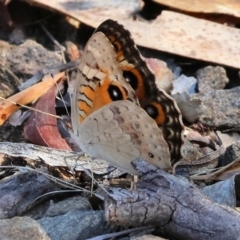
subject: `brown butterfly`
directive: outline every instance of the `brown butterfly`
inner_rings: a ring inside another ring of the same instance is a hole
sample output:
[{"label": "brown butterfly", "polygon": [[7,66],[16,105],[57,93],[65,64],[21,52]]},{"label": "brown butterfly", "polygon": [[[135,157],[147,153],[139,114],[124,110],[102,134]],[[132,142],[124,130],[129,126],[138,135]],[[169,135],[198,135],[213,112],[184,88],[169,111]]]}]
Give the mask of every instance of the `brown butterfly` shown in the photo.
[{"label": "brown butterfly", "polygon": [[86,45],[81,61],[75,85],[72,101],[72,122],[74,133],[74,137],[80,148],[92,157],[106,160],[115,166],[127,172],[137,174],[130,162],[138,158],[143,158],[152,164],[166,170],[171,169],[172,165],[181,159],[181,149],[183,142],[183,126],[181,114],[174,99],[163,90],[157,89],[155,82],[155,77],[145,62],[131,37],[130,33],[123,26],[112,20],[105,20],[96,30]]}]

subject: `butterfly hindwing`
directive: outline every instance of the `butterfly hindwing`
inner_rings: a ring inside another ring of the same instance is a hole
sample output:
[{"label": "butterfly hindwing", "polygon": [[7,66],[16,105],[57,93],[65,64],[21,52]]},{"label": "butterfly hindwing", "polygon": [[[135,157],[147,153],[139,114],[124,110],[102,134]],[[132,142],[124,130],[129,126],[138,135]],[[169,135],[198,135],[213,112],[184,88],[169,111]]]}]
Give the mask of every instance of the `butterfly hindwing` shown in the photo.
[{"label": "butterfly hindwing", "polygon": [[88,152],[92,152],[94,156],[100,159],[104,159],[123,170],[132,173],[136,173],[131,164],[132,161],[138,158],[142,158],[146,160],[150,163],[162,169],[167,170],[171,168],[170,155],[166,141],[165,141],[161,132],[153,119],[150,118],[144,110],[132,102],[125,100],[113,102],[101,108],[94,112],[88,117],[87,121],[83,121],[79,129],[81,134],[81,138],[77,140],[80,144],[83,151]]},{"label": "butterfly hindwing", "polygon": [[150,97],[143,104],[142,102],[142,107],[148,114],[156,123],[161,130],[163,134],[164,138],[168,145],[171,156],[171,161],[172,165],[174,164],[182,158],[182,154],[183,136],[184,126],[182,120],[181,113],[177,105],[176,101],[163,90],[158,90],[158,95]]}]

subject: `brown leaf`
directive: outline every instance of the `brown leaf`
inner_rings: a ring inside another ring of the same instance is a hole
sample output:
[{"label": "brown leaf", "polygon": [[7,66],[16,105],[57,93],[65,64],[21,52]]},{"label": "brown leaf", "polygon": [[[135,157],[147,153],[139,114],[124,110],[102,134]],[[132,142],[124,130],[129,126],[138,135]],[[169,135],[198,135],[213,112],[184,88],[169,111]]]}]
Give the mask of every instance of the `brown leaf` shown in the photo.
[{"label": "brown leaf", "polygon": [[46,92],[42,98],[36,103],[35,108],[39,110],[43,111],[43,113],[33,111],[32,115],[28,119],[24,127],[24,131],[27,138],[33,143],[38,145],[45,146],[58,149],[67,150],[71,151],[71,149],[66,142],[61,136],[58,130],[57,125],[57,120],[55,117],[47,115],[46,113],[55,114],[55,102],[56,88],[56,84],[49,89],[47,93]]}]

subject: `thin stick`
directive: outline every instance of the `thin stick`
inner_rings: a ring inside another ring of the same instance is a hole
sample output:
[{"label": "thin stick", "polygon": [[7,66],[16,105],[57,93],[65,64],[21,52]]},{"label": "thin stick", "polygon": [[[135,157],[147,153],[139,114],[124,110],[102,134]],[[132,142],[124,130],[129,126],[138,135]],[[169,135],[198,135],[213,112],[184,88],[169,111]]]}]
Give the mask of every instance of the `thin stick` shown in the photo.
[{"label": "thin stick", "polygon": [[41,113],[54,117],[58,119],[62,119],[62,117],[52,114],[45,112],[41,112],[43,111],[30,107],[29,107],[25,105],[23,105],[19,103],[14,102],[10,100],[6,99],[2,97],[0,97],[0,99],[2,99],[4,101],[8,102],[17,106],[20,106],[27,109],[35,111]]},{"label": "thin stick", "polygon": [[60,44],[53,36],[45,27],[43,24],[40,24],[40,26],[45,33],[51,40],[53,43],[59,47],[61,51],[65,51],[66,50],[65,47]]}]

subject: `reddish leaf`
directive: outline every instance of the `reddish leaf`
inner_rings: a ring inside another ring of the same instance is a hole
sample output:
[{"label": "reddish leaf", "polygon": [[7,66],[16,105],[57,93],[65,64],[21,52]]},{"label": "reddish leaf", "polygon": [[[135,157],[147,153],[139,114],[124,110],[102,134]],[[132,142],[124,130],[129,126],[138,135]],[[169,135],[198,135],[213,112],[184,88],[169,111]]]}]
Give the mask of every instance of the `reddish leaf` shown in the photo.
[{"label": "reddish leaf", "polygon": [[57,125],[57,119],[44,113],[49,113],[55,115],[55,104],[56,86],[54,85],[43,95],[35,105],[34,108],[42,111],[43,113],[38,112],[34,111],[25,124],[24,129],[25,134],[30,141],[35,144],[49,147],[58,149],[67,150],[71,151],[71,149],[66,142],[61,136],[58,130]]}]

